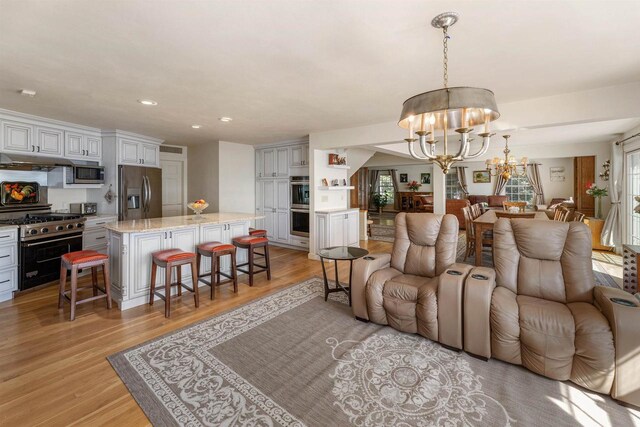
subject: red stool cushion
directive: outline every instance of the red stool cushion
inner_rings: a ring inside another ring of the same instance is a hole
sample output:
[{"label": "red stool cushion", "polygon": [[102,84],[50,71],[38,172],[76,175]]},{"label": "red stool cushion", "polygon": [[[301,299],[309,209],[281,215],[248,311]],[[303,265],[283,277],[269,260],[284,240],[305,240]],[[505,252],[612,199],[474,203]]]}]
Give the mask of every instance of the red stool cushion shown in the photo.
[{"label": "red stool cushion", "polygon": [[182,251],[181,249],[167,249],[165,250],[159,251],[152,253],[153,259],[162,262],[173,262],[197,257],[195,253]]},{"label": "red stool cushion", "polygon": [[220,242],[208,242],[206,243],[200,244],[197,248],[202,251],[215,252],[220,251],[235,250],[235,246],[230,244],[224,244]]},{"label": "red stool cushion", "polygon": [[263,229],[256,229],[250,228],[249,231],[249,235],[251,236],[266,237],[267,233],[267,231]]},{"label": "red stool cushion", "polygon": [[236,243],[244,245],[252,245],[269,242],[267,241],[269,240],[265,237],[255,236],[243,236],[239,237],[233,238],[233,242]]},{"label": "red stool cushion", "polygon": [[108,259],[108,256],[92,250],[84,250],[82,251],[77,251],[68,253],[63,255],[62,259],[65,263],[73,265],[77,264],[81,264],[85,263]]}]

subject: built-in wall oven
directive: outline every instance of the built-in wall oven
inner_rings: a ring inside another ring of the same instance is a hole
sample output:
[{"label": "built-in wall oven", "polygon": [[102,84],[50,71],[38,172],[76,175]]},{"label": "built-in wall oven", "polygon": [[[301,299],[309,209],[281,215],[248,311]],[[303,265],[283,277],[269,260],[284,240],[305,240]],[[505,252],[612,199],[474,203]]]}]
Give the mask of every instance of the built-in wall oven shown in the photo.
[{"label": "built-in wall oven", "polygon": [[290,234],[298,236],[307,237],[309,236],[309,209],[299,209],[291,208],[290,229]]},{"label": "built-in wall oven", "polygon": [[298,236],[307,237],[309,236],[309,205],[310,201],[309,180],[309,176],[292,176],[290,179],[291,195],[290,212],[290,234]]},{"label": "built-in wall oven", "polygon": [[309,183],[309,176],[293,176],[290,178],[291,194],[291,208],[302,209],[309,209],[310,198]]}]

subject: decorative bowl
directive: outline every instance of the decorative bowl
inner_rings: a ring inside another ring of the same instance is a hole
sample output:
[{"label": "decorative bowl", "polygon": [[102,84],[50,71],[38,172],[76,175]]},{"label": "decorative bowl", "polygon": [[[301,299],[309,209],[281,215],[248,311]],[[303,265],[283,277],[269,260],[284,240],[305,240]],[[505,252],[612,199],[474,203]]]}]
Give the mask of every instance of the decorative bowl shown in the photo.
[{"label": "decorative bowl", "polygon": [[199,219],[201,214],[209,205],[208,203],[199,203],[189,202],[191,203],[187,203],[187,207],[192,210],[193,210],[196,216],[196,219]]}]

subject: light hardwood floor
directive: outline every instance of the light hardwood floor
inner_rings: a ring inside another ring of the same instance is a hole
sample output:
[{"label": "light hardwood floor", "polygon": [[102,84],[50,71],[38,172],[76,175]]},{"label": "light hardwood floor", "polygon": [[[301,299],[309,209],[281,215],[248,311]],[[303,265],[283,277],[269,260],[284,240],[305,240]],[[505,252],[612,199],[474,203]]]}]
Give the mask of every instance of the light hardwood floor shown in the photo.
[{"label": "light hardwood floor", "polygon": [[[256,275],[254,287],[249,287],[244,276],[240,276],[238,295],[233,293],[231,285],[221,287],[216,293],[216,301],[209,300],[209,287],[200,289],[200,307],[195,310],[191,293],[185,292],[181,300],[172,300],[172,316],[165,320],[162,301],[156,302],[153,307],[146,305],[122,312],[115,308],[107,310],[104,300],[81,305],[77,310],[75,322],[68,321],[69,307],[66,303],[63,311],[57,310],[57,288],[52,286],[19,296],[13,300],[0,304],[0,426],[69,425],[91,425],[134,426],[149,425],[148,420],[108,362],[107,356],[280,290],[322,273],[320,262],[307,259],[307,252],[271,247],[272,280],[267,282],[265,274]],[[372,252],[391,252],[391,243],[371,241],[360,244]],[[347,279],[347,263],[340,263],[340,277]]]}]

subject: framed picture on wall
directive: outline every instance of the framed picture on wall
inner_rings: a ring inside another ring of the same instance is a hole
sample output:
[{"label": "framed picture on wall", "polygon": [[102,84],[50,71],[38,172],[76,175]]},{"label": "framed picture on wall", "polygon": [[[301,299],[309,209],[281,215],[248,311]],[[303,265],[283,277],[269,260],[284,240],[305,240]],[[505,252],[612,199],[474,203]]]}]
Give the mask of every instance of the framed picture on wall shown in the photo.
[{"label": "framed picture on wall", "polygon": [[550,174],[550,181],[553,182],[564,182],[565,180],[565,167],[561,166],[557,166],[553,167],[553,166],[549,168]]},{"label": "framed picture on wall", "polygon": [[400,183],[408,183],[408,174],[404,173],[400,173],[399,176]]},{"label": "framed picture on wall", "polygon": [[431,184],[431,173],[421,173],[421,184]]},{"label": "framed picture on wall", "polygon": [[478,171],[473,171],[473,183],[490,183],[491,181],[491,176],[489,171],[483,170],[476,170]]}]

